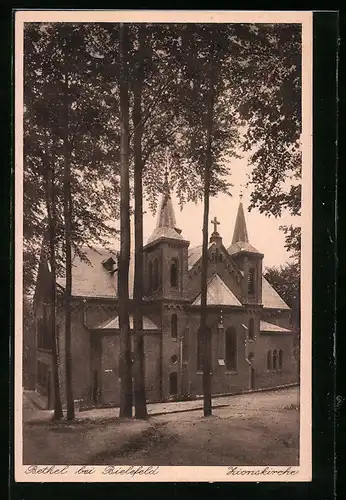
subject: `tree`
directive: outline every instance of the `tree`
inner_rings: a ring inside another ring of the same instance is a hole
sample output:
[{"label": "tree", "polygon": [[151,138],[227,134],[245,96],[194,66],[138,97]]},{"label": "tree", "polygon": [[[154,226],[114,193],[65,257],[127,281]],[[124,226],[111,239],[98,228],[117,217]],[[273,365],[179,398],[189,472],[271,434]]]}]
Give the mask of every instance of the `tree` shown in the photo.
[{"label": "tree", "polygon": [[277,267],[276,266],[265,269],[264,276],[284,300],[290,308],[294,308],[296,301],[300,294],[300,269],[296,262],[291,262],[284,265]]},{"label": "tree", "polygon": [[54,419],[59,421],[63,417],[63,413],[60,393],[59,370],[58,348],[57,346],[56,323],[57,298],[56,283],[57,274],[56,255],[56,243],[57,239],[56,230],[56,222],[55,175],[54,162],[49,161],[48,152],[48,138],[45,134],[45,153],[43,159],[46,181],[46,206],[48,222],[49,257],[51,280],[51,296],[50,319],[50,326],[52,337],[52,366],[54,393]]},{"label": "tree", "polygon": [[129,183],[129,111],[127,55],[128,51],[128,28],[126,24],[121,23],[120,28],[120,43],[119,48],[121,69],[120,78],[120,127],[121,131],[120,162],[121,191],[120,214],[120,228],[121,232],[120,249],[119,278],[119,317],[120,339],[120,369],[121,385],[120,408],[120,417],[132,418],[132,386],[131,365],[132,361],[131,350],[131,336],[129,320],[129,285],[128,280],[129,274],[130,252],[130,211],[129,198],[130,194]]},{"label": "tree", "polygon": [[[301,207],[301,169],[302,165],[301,150],[301,24],[256,24],[256,25],[239,25],[240,42],[243,54],[243,63],[237,72],[233,73],[234,83],[241,88],[238,107],[241,117],[246,121],[246,130],[243,145],[244,151],[252,151],[249,162],[253,167],[249,179],[249,186],[251,187],[250,210],[256,207],[261,213],[279,218],[285,209],[292,215],[300,215]],[[300,228],[289,228],[282,226],[284,231],[294,237],[296,246],[300,244]]]},{"label": "tree", "polygon": [[143,136],[142,95],[144,79],[145,48],[146,38],[145,25],[138,25],[138,43],[137,58],[135,70],[135,78],[133,84],[133,106],[132,113],[133,135],[134,167],[134,190],[135,212],[135,270],[133,294],[135,307],[134,314],[134,387],[135,417],[138,419],[143,419],[147,417],[145,382],[144,357],[143,318],[143,278],[144,274],[143,263],[143,190],[142,181],[143,173],[142,140]]},{"label": "tree", "polygon": [[[55,226],[55,238],[56,274],[66,279],[65,294],[66,321],[65,325],[67,384],[68,418],[73,418],[74,411],[71,381],[72,361],[69,356],[71,289],[72,284],[71,265],[73,254],[85,259],[81,245],[107,241],[107,236],[115,233],[105,221],[117,215],[117,183],[113,173],[118,164],[113,162],[117,157],[117,134],[110,130],[109,111],[104,99],[104,92],[98,71],[98,63],[87,43],[88,27],[72,25],[31,23],[26,27],[25,40],[25,144],[24,201],[28,209],[25,215],[24,236],[28,250],[25,256],[36,263],[35,246],[29,243],[32,238],[35,243],[42,237],[51,219]],[[44,156],[50,158],[51,166],[54,170],[54,200],[51,204],[51,218],[46,203],[51,183],[47,178],[49,174],[49,164],[41,162]],[[52,280],[52,294],[55,298],[55,276]],[[110,160],[112,156],[113,172],[110,176]],[[30,281],[36,277],[28,275]],[[75,203],[72,211],[72,197]]]}]

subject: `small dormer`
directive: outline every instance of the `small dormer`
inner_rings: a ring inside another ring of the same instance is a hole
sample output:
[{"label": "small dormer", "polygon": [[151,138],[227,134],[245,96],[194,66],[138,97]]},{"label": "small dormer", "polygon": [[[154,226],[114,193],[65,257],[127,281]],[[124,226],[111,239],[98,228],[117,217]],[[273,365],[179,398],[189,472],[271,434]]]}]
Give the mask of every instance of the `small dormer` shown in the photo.
[{"label": "small dormer", "polygon": [[106,260],[105,258],[102,262],[102,265],[106,271],[110,273],[112,276],[118,269],[118,265],[117,258],[116,260],[113,256],[109,256]]}]

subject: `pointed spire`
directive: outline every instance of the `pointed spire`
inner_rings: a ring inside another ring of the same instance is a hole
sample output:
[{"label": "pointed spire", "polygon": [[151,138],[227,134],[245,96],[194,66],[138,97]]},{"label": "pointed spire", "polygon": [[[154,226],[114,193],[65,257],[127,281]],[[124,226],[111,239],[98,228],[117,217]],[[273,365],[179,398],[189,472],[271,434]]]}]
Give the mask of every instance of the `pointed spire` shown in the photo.
[{"label": "pointed spire", "polygon": [[232,244],[239,242],[249,243],[245,217],[244,210],[242,202],[242,194],[241,192],[239,205],[236,220],[234,231],[233,235]]},{"label": "pointed spire", "polygon": [[170,227],[174,229],[176,225],[176,220],[170,192],[170,188],[168,180],[168,174],[166,170],[165,175],[165,179],[163,185],[163,192],[157,222],[156,228],[165,227]]},{"label": "pointed spire", "polygon": [[184,240],[180,234],[181,230],[176,228],[176,219],[170,192],[170,187],[168,177],[168,169],[166,165],[164,177],[164,182],[162,186],[162,196],[160,206],[158,213],[157,222],[156,227],[152,234],[148,240],[148,244],[160,238],[166,237],[172,239]]}]

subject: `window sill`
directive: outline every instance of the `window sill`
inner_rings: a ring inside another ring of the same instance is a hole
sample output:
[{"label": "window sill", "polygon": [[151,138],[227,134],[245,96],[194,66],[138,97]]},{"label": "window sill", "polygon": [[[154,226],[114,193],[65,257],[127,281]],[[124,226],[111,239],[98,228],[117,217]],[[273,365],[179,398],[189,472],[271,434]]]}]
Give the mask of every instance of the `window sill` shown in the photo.
[{"label": "window sill", "polygon": [[[197,371],[196,374],[199,375],[203,375],[203,371]],[[211,373],[210,371],[210,375],[213,375],[212,371]]]},{"label": "window sill", "polygon": [[238,371],[236,370],[226,370],[224,373],[227,375],[231,375],[238,374]]}]

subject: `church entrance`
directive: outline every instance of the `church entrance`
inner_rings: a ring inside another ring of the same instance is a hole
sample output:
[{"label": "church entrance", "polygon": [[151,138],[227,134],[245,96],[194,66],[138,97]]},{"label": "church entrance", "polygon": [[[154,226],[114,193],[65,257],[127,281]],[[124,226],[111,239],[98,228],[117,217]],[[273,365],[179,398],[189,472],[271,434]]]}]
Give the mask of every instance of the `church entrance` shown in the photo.
[{"label": "church entrance", "polygon": [[101,343],[101,370],[102,381],[98,380],[98,385],[101,385],[101,399],[100,403],[105,404],[110,404],[115,405],[120,404],[120,389],[119,366],[119,335],[103,335]]},{"label": "church entrance", "polygon": [[176,372],[172,372],[170,375],[170,383],[169,385],[170,395],[177,395],[178,393],[178,373]]},{"label": "church entrance", "polygon": [[253,366],[250,366],[250,390],[255,389],[255,368],[254,370]]}]

